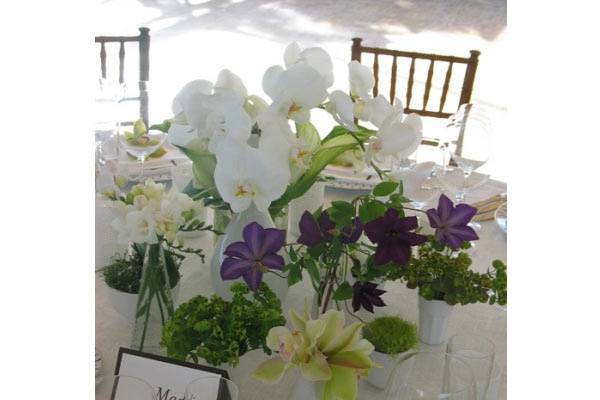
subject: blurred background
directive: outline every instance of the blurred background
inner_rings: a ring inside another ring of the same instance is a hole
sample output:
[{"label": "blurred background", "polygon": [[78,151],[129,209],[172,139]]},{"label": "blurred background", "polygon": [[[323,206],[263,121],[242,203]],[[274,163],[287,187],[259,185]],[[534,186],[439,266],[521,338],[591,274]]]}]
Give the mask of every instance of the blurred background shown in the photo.
[{"label": "blurred background", "polygon": [[[330,53],[334,63],[335,82],[332,89],[349,90],[347,67],[353,37],[362,37],[364,46],[468,57],[471,49],[481,51],[471,102],[487,107],[492,128],[492,154],[489,160],[479,171],[490,174],[495,179],[507,181],[508,145],[506,123],[508,53],[506,47],[506,0],[500,0],[285,0],[99,0],[96,5],[94,35],[138,35],[138,27],[149,27],[151,36],[150,55],[149,107],[150,123],[156,123],[171,117],[171,101],[180,88],[190,80],[203,79],[214,81],[222,68],[228,68],[242,78],[249,92],[266,98],[261,87],[263,72],[272,65],[283,64],[283,52],[287,44],[295,40],[302,48],[320,46]],[[137,51],[127,51],[125,77],[128,89],[137,90],[137,67]],[[118,46],[107,46],[107,79],[118,77]],[[380,93],[388,95],[391,60],[380,60]],[[424,135],[433,137],[446,126],[442,119],[424,118]],[[314,112],[313,122],[324,137],[334,123],[329,116]],[[404,93],[409,67],[398,63],[398,93]],[[427,73],[427,66],[416,64],[415,89],[423,88]],[[445,67],[434,71],[432,97],[442,89]],[[416,153],[419,161],[429,160],[438,161],[441,152],[426,149]],[[447,103],[458,105],[459,89],[450,87]],[[372,58],[365,54],[361,63],[372,66]],[[460,79],[464,73],[458,69],[452,74]],[[130,112],[134,116],[137,112],[134,103]]]}]

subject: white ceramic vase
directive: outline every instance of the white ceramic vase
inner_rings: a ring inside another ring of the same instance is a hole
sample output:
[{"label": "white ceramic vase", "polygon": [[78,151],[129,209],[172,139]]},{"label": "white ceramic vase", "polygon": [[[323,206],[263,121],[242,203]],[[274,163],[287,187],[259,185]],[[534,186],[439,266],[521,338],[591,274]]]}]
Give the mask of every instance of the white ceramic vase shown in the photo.
[{"label": "white ceramic vase", "polygon": [[[275,226],[269,214],[267,213],[258,211],[252,203],[248,209],[240,213],[234,214],[232,219],[225,229],[224,234],[220,236],[215,246],[213,256],[211,262],[211,280],[214,292],[219,296],[227,301],[232,300],[232,295],[230,289],[231,285],[237,282],[244,282],[243,278],[225,281],[221,278],[220,271],[223,260],[227,257],[223,253],[230,244],[236,242],[243,240],[243,229],[252,222],[256,222],[264,228],[274,228]],[[283,303],[288,290],[287,280],[270,273],[264,273],[263,280]],[[283,249],[279,253],[288,263],[287,255]]]},{"label": "white ceramic vase", "polygon": [[[389,379],[397,364],[410,354],[412,353],[412,349],[405,352],[393,355],[382,353],[377,351],[373,351],[370,356],[373,362],[382,366],[382,368],[372,368],[369,372],[367,379],[368,382],[375,387],[381,389],[385,389]],[[394,378],[398,379],[398,375]]]},{"label": "white ceramic vase", "polygon": [[[107,287],[109,300],[113,308],[124,318],[133,323],[135,319],[135,315],[138,295],[120,291],[110,287]],[[173,302],[176,303],[178,298],[180,286],[180,282],[178,282],[176,286],[172,290]]]},{"label": "white ceramic vase", "polygon": [[321,396],[320,395],[322,391],[324,384],[320,382],[312,382],[305,379],[300,375],[299,375],[297,380],[292,389],[289,399],[292,400],[320,400]]},{"label": "white ceramic vase", "polygon": [[425,300],[423,297],[419,296],[419,324],[418,328],[419,338],[421,342],[431,345],[438,345],[442,343],[446,340],[446,333],[448,320],[452,310],[452,306],[448,305],[445,301],[437,300]]},{"label": "white ceramic vase", "polygon": [[299,221],[303,213],[307,210],[312,213],[316,211],[320,207],[324,205],[324,200],[325,182],[315,182],[307,192],[298,198],[291,201],[289,205],[288,216],[289,214],[289,226],[288,239],[295,240],[300,236],[299,225],[298,227]]}]

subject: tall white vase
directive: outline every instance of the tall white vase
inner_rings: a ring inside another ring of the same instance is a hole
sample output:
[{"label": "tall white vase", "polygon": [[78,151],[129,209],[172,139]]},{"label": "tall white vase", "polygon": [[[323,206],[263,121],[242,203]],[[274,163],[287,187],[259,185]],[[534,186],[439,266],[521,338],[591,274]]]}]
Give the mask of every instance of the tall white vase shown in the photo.
[{"label": "tall white vase", "polygon": [[289,230],[288,237],[292,240],[297,239],[300,235],[298,224],[303,213],[307,210],[312,213],[316,211],[320,207],[324,205],[324,200],[325,182],[315,182],[305,194],[298,198],[291,201],[289,205]]},{"label": "tall white vase", "polygon": [[[228,246],[232,243],[243,240],[243,229],[250,223],[255,222],[259,224],[264,228],[274,228],[275,226],[269,214],[267,213],[258,211],[252,203],[248,209],[240,213],[234,214],[232,219],[225,229],[224,234],[220,236],[215,246],[213,256],[211,262],[211,278],[213,289],[217,295],[228,301],[232,300],[232,295],[230,289],[231,285],[237,282],[244,282],[243,278],[224,281],[221,277],[220,273],[222,262],[226,257],[223,253]],[[264,273],[263,280],[283,303],[288,290],[287,280],[270,273]],[[278,254],[282,255],[288,263],[287,256],[283,248]]]},{"label": "tall white vase", "polygon": [[430,345],[437,345],[443,343],[446,339],[446,331],[449,317],[453,308],[444,301],[438,300],[425,300],[423,297],[419,296],[419,324],[418,329],[420,341]]}]

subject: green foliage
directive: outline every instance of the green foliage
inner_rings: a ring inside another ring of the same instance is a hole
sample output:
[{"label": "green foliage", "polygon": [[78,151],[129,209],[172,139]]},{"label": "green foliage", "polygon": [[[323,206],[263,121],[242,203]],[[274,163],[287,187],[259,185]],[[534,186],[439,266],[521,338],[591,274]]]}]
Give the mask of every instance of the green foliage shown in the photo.
[{"label": "green foliage", "polygon": [[[102,269],[103,278],[107,286],[119,291],[136,295],[139,291],[140,282],[142,275],[145,247],[142,245],[134,245],[129,253],[122,256],[115,257],[110,264]],[[176,286],[181,276],[179,272],[180,262],[180,258],[169,251],[165,251],[165,260],[170,283],[172,289]]]},{"label": "green foliage", "polygon": [[392,195],[391,194],[399,187],[399,182],[385,181],[378,184],[373,188],[372,192],[374,196],[379,196],[379,197]]},{"label": "green foliage", "polygon": [[406,321],[396,316],[384,316],[375,319],[363,327],[363,337],[373,344],[376,351],[386,354],[392,355],[402,353],[416,347],[418,342],[417,333],[417,328],[415,324]]},{"label": "green foliage", "polygon": [[499,260],[495,260],[492,264],[492,271],[489,270],[485,273],[480,273],[470,270],[472,260],[466,252],[453,253],[435,241],[434,237],[430,236],[428,242],[419,248],[417,257],[412,257],[406,267],[393,269],[388,272],[387,279],[391,280],[398,279],[405,281],[408,288],[419,288],[419,294],[427,300],[444,300],[450,305],[460,304],[464,305],[473,303],[506,304],[507,298],[507,288],[506,265]]},{"label": "green foliage", "polygon": [[275,326],[284,325],[286,321],[282,314],[280,301],[265,283],[261,283],[258,291],[253,294],[253,300],[247,300],[246,295],[250,292],[246,284],[236,283],[230,288],[233,295],[232,301],[228,302],[215,295],[209,299],[200,295],[178,307],[173,318],[163,328],[161,345],[167,349],[167,356],[182,360],[190,358],[196,362],[202,357],[210,364],[216,366],[225,363],[235,367],[241,356],[251,350],[261,348],[268,354],[272,352],[266,345],[266,338],[270,329]]}]

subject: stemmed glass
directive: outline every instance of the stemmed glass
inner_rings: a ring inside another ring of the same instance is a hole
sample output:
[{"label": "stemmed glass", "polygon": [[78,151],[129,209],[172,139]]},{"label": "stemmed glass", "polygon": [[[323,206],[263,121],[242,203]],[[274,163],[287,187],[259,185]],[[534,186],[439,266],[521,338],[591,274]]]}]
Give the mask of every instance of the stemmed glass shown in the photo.
[{"label": "stemmed glass", "polygon": [[487,397],[491,376],[494,368],[495,348],[494,343],[482,336],[474,334],[458,334],[451,337],[447,344],[447,353],[457,357],[466,362],[472,369],[477,389],[477,400],[485,400]]},{"label": "stemmed glass", "polygon": [[397,364],[389,378],[385,394],[385,400],[436,400],[440,399],[455,400],[476,400],[476,389],[472,371],[466,362],[455,356],[448,354],[433,352],[417,352],[410,355]]},{"label": "stemmed glass", "polygon": [[134,135],[129,132],[119,132],[119,141],[121,146],[125,149],[127,153],[137,158],[140,168],[140,172],[136,180],[140,181],[144,181],[144,163],[147,158],[162,146],[166,138],[166,133],[155,129],[151,129],[140,135]]},{"label": "stemmed glass", "polygon": [[185,390],[184,400],[214,399],[219,400],[237,400],[239,395],[239,390],[236,384],[230,380],[219,376],[210,376],[197,379],[188,384]]},{"label": "stemmed glass", "polygon": [[483,107],[470,104],[464,104],[459,107],[458,111],[449,121],[449,127],[458,130],[458,138],[455,146],[450,152],[453,162],[464,171],[466,177],[468,178],[474,170],[478,169],[488,161],[491,151],[491,123],[486,111]]},{"label": "stemmed glass", "polygon": [[111,400],[153,400],[155,399],[153,387],[145,381],[137,377],[121,375],[115,375],[113,380]]}]

